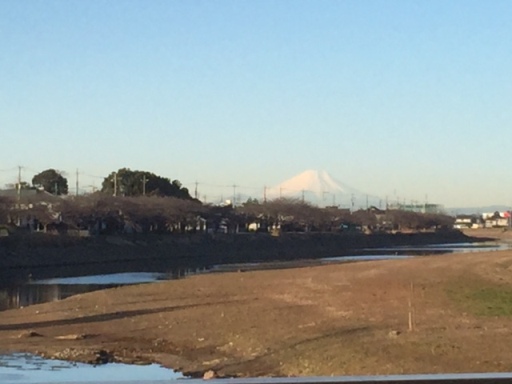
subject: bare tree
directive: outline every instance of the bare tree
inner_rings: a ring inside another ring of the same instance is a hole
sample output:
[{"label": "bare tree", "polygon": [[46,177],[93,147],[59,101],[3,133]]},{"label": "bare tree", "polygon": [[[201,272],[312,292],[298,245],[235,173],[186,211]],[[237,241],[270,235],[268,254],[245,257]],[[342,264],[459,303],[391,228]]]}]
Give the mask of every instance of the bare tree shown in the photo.
[{"label": "bare tree", "polygon": [[12,198],[0,196],[0,224],[6,224],[10,222],[10,212],[14,205],[14,201]]}]

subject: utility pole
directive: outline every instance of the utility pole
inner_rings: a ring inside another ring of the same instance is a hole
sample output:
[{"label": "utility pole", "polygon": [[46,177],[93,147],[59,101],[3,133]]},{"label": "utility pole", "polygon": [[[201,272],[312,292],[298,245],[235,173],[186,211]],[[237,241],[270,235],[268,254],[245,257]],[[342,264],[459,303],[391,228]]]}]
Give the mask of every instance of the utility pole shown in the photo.
[{"label": "utility pole", "polygon": [[233,199],[232,206],[235,207],[236,199],[236,187],[237,187],[234,183],[233,185]]},{"label": "utility pole", "polygon": [[114,197],[117,196],[117,172],[114,172],[114,188],[113,195]]},{"label": "utility pole", "polygon": [[352,212],[354,211],[355,199],[353,192],[351,195],[351,202]]},{"label": "utility pole", "polygon": [[76,196],[78,196],[79,192],[79,172],[77,167],[76,172]]},{"label": "utility pole", "polygon": [[195,191],[194,196],[195,194],[195,199],[198,199],[198,183],[199,182],[195,181]]},{"label": "utility pole", "polygon": [[18,175],[17,192],[17,196],[18,202],[19,202],[21,195],[21,173],[22,167],[20,166],[18,166]]},{"label": "utility pole", "polygon": [[146,181],[146,176],[144,173],[143,178],[143,186],[142,184],[143,190],[143,196],[147,195],[146,194],[146,187],[147,179]]}]

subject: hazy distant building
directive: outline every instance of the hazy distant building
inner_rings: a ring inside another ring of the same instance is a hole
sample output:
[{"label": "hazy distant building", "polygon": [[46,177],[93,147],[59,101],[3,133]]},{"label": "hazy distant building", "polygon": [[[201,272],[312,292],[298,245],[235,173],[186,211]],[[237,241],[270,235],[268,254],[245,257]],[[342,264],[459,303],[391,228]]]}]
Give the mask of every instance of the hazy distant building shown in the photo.
[{"label": "hazy distant building", "polygon": [[444,206],[439,204],[426,203],[422,204],[418,203],[405,204],[395,203],[388,205],[388,209],[401,210],[405,211],[421,213],[440,214],[445,212]]}]

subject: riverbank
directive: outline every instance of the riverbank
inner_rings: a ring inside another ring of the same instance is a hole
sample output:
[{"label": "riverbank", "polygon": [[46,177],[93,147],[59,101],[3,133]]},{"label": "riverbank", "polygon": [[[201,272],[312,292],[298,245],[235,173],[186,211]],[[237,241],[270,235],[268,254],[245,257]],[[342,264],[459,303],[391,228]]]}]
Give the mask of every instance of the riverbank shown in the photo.
[{"label": "riverbank", "polygon": [[320,258],[347,255],[354,251],[369,248],[447,243],[471,242],[477,240],[458,231],[441,231],[435,232],[400,233],[390,234],[385,233],[368,235],[360,233],[287,233],[280,236],[251,233],[212,235],[197,234],[193,235],[167,235],[103,236],[84,238],[41,234],[29,234],[0,238],[0,270],[17,270],[35,271],[40,268],[71,266],[79,266],[125,262],[139,262],[144,263],[157,261],[164,262],[168,268],[180,268],[219,264],[278,261]]},{"label": "riverbank", "polygon": [[476,229],[466,229],[462,230],[463,234],[471,238],[483,238],[487,240],[489,239],[493,239],[497,241],[504,242],[512,242],[512,228],[478,228]]},{"label": "riverbank", "polygon": [[60,358],[94,362],[102,349],[117,362],[157,362],[198,377],[212,369],[220,376],[367,375],[379,374],[512,371],[512,339],[509,330],[512,307],[509,298],[512,293],[512,251],[496,252],[435,256],[410,259],[321,266],[282,270],[195,276],[182,280],[118,288],[76,296],[62,301],[2,312],[0,319],[0,352],[27,351]]}]

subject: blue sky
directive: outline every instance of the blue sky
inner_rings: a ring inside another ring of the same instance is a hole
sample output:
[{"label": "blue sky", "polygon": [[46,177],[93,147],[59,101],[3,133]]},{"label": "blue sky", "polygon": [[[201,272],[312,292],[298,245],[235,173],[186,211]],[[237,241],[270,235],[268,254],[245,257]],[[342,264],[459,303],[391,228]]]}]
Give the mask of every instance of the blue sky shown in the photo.
[{"label": "blue sky", "polygon": [[79,169],[82,188],[100,187],[101,177],[121,167],[146,170],[181,181],[192,189],[198,180],[200,193],[212,200],[232,192],[232,183],[244,194],[262,195],[263,185],[272,186],[307,169],[324,169],[338,179],[368,193],[385,197],[396,194],[409,200],[437,202],[450,207],[495,204],[512,205],[512,178],[508,162],[511,142],[512,58],[511,1],[348,1],[192,1],[102,1],[0,0],[0,186],[17,180],[17,166],[23,166],[23,178],[29,181],[35,173],[51,167],[65,171],[73,187],[75,169]]}]

